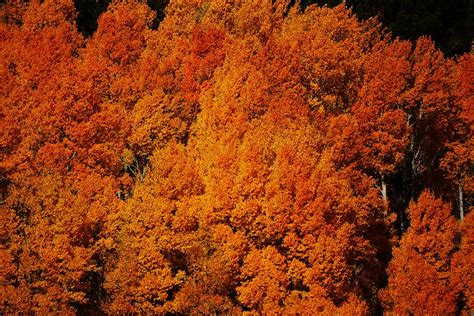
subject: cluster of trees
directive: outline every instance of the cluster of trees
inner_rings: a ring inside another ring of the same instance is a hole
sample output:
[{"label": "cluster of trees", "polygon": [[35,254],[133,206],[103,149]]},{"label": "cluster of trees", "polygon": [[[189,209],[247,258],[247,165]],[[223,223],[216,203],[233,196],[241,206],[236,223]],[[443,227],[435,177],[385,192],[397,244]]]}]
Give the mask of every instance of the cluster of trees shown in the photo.
[{"label": "cluster of trees", "polygon": [[[373,16],[378,16],[387,28],[396,35],[404,39],[408,39],[415,40],[422,35],[430,35],[441,50],[446,54],[450,56],[469,52],[474,35],[474,2],[471,0],[453,0],[449,1],[439,0],[412,0],[408,1],[398,0],[300,0],[304,4],[318,3],[316,4],[333,6],[344,2],[349,6],[353,8],[353,12],[360,18],[367,18]],[[157,1],[155,0],[148,0],[151,2]]]},{"label": "cluster of trees", "polygon": [[375,19],[360,21],[342,5],[333,8],[310,6],[303,11],[288,0],[271,1],[175,0],[167,6],[163,21],[154,29],[155,13],[141,1],[112,2],[99,18],[97,31],[87,39],[76,29],[76,11],[72,0],[33,0],[27,3],[13,1],[2,6],[1,40],[0,159],[0,308],[3,312],[48,313],[167,313],[364,314],[380,312],[403,314],[454,314],[474,309],[474,213],[470,211],[473,196],[472,159],[474,56],[467,54],[456,59],[445,58],[430,39],[422,37],[415,42],[393,39]]},{"label": "cluster of trees", "polygon": [[[326,5],[333,7],[343,3],[348,7],[352,8],[354,14],[361,19],[377,16],[394,35],[404,39],[414,40],[423,35],[431,36],[439,48],[448,56],[458,55],[470,51],[472,40],[474,36],[474,2],[470,0],[412,0],[408,1],[390,0],[302,0],[298,3],[293,0],[296,5],[300,5],[303,9],[310,5],[315,4],[322,6]],[[78,12],[77,22],[78,30],[88,37],[97,29],[97,20],[100,14],[105,11],[111,0],[74,0],[75,6]],[[157,13],[152,27],[155,27],[164,17],[165,9],[170,0],[145,0],[151,9]]]}]

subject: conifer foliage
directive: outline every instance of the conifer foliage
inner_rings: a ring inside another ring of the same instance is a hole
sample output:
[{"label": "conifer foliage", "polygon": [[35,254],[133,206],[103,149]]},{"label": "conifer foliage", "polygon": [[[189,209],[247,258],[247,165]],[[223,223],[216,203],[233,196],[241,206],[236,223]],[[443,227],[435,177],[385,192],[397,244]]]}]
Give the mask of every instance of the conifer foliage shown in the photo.
[{"label": "conifer foliage", "polygon": [[428,37],[414,42],[392,39],[375,19],[360,21],[343,4],[334,8],[310,6],[303,10],[291,1],[203,0],[171,1],[158,28],[153,27],[155,13],[142,1],[113,1],[99,18],[97,32],[85,39],[77,30],[73,0],[33,0],[27,3],[10,1],[2,5],[0,61],[0,311],[6,313],[97,313],[212,314],[216,313],[364,315],[379,312],[414,315],[467,313],[474,308],[473,279],[472,151],[474,63],[473,54],[454,59],[445,58]]}]

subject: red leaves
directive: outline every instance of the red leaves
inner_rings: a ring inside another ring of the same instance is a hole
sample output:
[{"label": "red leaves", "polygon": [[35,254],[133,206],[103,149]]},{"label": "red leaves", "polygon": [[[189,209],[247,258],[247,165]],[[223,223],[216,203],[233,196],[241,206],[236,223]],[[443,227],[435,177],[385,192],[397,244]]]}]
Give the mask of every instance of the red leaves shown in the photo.
[{"label": "red leaves", "polygon": [[96,57],[101,57],[110,62],[121,67],[125,67],[136,62],[140,55],[146,44],[145,40],[147,28],[151,25],[154,15],[148,6],[137,1],[132,1],[126,3],[112,2],[106,12],[99,17],[98,24],[98,29],[93,38],[93,45],[96,50]]},{"label": "red leaves", "polygon": [[454,218],[450,215],[451,207],[427,192],[423,192],[416,203],[412,202],[409,207],[410,227],[400,242],[400,247],[394,251],[394,256],[388,268],[389,278],[388,288],[382,293],[388,309],[396,313],[413,313],[419,315],[429,312],[433,312],[443,314],[456,312],[456,294],[458,290],[455,283],[451,282],[449,278],[451,271],[451,262],[454,249],[457,230],[457,224]]},{"label": "red leaves", "polygon": [[182,87],[186,101],[191,102],[197,102],[201,91],[201,88],[207,80],[211,78],[215,69],[221,66],[224,60],[225,56],[224,46],[225,34],[222,30],[212,27],[200,26],[195,28],[192,34],[190,42],[190,55],[184,59],[183,70],[183,78]]}]

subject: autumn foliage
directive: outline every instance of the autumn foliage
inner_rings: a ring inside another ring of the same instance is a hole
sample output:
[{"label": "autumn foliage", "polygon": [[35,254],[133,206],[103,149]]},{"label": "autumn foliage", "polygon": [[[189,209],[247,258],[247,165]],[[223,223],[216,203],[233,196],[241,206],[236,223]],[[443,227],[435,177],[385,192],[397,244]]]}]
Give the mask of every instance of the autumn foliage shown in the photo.
[{"label": "autumn foliage", "polygon": [[474,272],[472,194],[474,189],[472,155],[474,57],[468,54],[454,59],[445,58],[428,37],[412,42],[392,38],[375,19],[360,21],[342,5],[333,8],[309,6],[303,12],[298,1],[171,1],[159,26],[153,29],[154,12],[142,1],[114,1],[99,18],[97,31],[86,39],[77,30],[73,0],[34,0],[27,3],[12,1],[2,5],[0,64],[0,313],[210,314],[293,314],[362,315],[376,313],[422,315],[446,315],[473,312]]}]

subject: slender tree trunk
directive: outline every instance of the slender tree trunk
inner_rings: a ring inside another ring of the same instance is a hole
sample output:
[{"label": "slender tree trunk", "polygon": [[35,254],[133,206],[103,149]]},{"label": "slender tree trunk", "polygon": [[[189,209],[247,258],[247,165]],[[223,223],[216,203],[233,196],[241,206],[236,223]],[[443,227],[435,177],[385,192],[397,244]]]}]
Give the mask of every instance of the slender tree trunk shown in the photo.
[{"label": "slender tree trunk", "polygon": [[381,187],[382,196],[384,201],[387,202],[387,188],[385,178],[382,174],[381,179],[381,185],[382,189]]},{"label": "slender tree trunk", "polygon": [[459,200],[459,206],[460,220],[462,221],[464,218],[464,211],[463,190],[462,185],[460,181],[458,182]]}]

